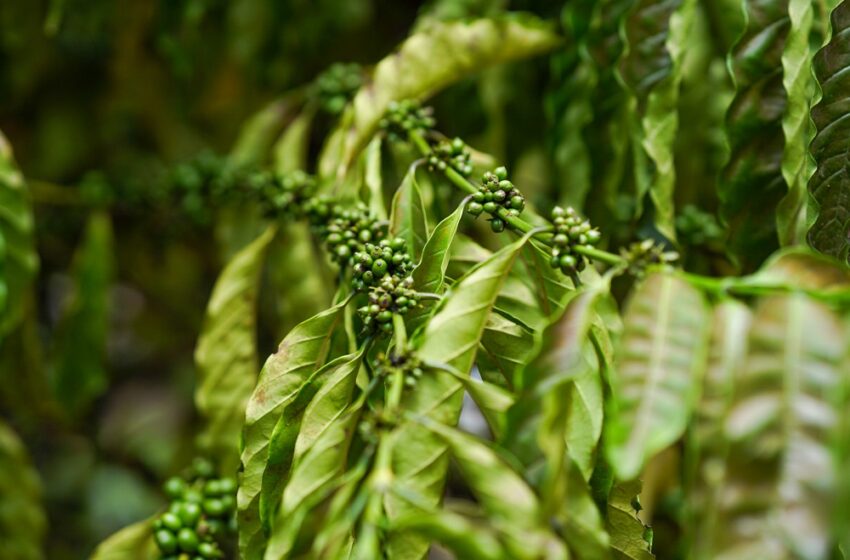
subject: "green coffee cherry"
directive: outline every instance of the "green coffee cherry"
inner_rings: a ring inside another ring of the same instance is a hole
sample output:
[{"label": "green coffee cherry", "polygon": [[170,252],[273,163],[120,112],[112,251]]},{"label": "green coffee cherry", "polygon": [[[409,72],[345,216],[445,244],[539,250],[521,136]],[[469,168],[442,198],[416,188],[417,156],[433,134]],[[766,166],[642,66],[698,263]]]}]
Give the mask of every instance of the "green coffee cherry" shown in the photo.
[{"label": "green coffee cherry", "polygon": [[347,103],[353,98],[363,81],[363,75],[361,67],[356,64],[335,63],[316,78],[311,89],[313,95],[318,99],[320,108],[325,112],[332,115],[337,115],[341,113]]},{"label": "green coffee cherry", "polygon": [[584,269],[586,265],[586,257],[577,252],[575,248],[582,247],[591,248],[599,243],[601,236],[599,231],[592,228],[588,220],[581,218],[572,206],[567,208],[556,207],[552,210],[551,217],[554,228],[554,233],[552,238],[551,259],[550,263],[553,268],[559,269],[565,274],[574,274]]},{"label": "green coffee cherry", "polygon": [[173,532],[163,529],[162,529],[155,532],[155,541],[158,547],[163,554],[172,554],[178,551],[178,540]]},{"label": "green coffee cherry", "polygon": [[655,242],[651,239],[645,240],[633,243],[626,248],[621,249],[620,253],[623,258],[628,261],[628,269],[629,273],[637,277],[642,277],[645,273],[647,268],[654,265],[669,265],[677,261],[680,256],[674,251],[666,251],[663,245]]},{"label": "green coffee cherry", "polygon": [[473,170],[471,162],[471,152],[460,138],[456,138],[450,141],[444,139],[432,147],[431,154],[427,157],[428,166],[430,170],[444,171],[450,168],[465,177],[471,176]]},{"label": "green coffee cherry", "polygon": [[507,224],[503,216],[519,216],[525,205],[525,200],[520,192],[507,177],[507,170],[502,166],[491,172],[485,173],[482,178],[482,185],[477,192],[472,195],[471,200],[467,205],[467,212],[476,217],[484,211],[491,216],[490,224],[493,232],[503,232]]},{"label": "green coffee cherry", "polygon": [[213,478],[215,471],[214,465],[205,459],[199,457],[186,472],[186,478],[173,477],[166,482],[164,487],[172,501],[167,511],[156,518],[153,523],[155,538],[164,559],[179,552],[181,560],[188,558],[222,558],[223,554],[217,540],[233,533],[231,526],[235,518],[234,514],[236,502],[235,497],[237,486],[233,478]]},{"label": "green coffee cherry", "polygon": [[409,276],[403,278],[395,274],[386,274],[377,284],[369,288],[368,297],[369,304],[358,309],[358,313],[367,331],[372,332],[391,333],[393,328],[392,321],[393,314],[403,315],[419,305],[418,295],[413,288],[413,279]]},{"label": "green coffee cherry", "polygon": [[364,291],[370,287],[379,285],[387,276],[399,280],[409,275],[413,267],[412,259],[407,251],[407,243],[403,238],[383,239],[376,244],[372,243],[365,243],[352,259],[352,286],[355,291]]},{"label": "green coffee cherry", "polygon": [[413,387],[422,376],[424,372],[421,362],[413,352],[408,352],[401,354],[397,354],[387,355],[382,353],[371,363],[376,377],[387,379],[391,379],[396,372],[402,372],[406,389],[407,388]]},{"label": "green coffee cherry", "polygon": [[181,551],[186,552],[193,552],[198,549],[199,541],[198,536],[194,530],[187,528],[182,528],[177,535],[177,543]]},{"label": "green coffee cherry", "polygon": [[390,141],[407,141],[410,131],[429,131],[435,124],[432,108],[423,108],[418,102],[411,100],[397,101],[390,102],[384,117],[378,122]]}]

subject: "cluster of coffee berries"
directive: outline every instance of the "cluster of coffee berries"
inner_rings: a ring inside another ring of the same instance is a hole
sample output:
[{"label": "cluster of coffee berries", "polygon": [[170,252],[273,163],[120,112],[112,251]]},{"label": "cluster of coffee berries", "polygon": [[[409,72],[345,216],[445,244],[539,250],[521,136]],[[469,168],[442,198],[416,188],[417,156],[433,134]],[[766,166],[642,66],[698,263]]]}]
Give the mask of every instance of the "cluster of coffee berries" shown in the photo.
[{"label": "cluster of coffee berries", "polygon": [[406,141],[410,132],[417,130],[430,130],[437,123],[432,115],[433,111],[430,107],[423,108],[418,102],[411,100],[405,100],[398,102],[394,101],[389,103],[387,111],[379,123],[381,128],[385,131],[388,139],[392,141]]},{"label": "cluster of coffee berries", "polygon": [[585,268],[586,264],[586,258],[575,250],[578,246],[591,248],[599,243],[602,234],[596,229],[591,227],[589,220],[584,219],[571,207],[564,208],[556,207],[552,211],[552,221],[554,225],[554,233],[552,238],[551,257],[550,264],[552,268],[559,269],[565,274],[572,274]]},{"label": "cluster of coffee berries", "polygon": [[313,92],[319,103],[321,109],[327,113],[334,115],[341,113],[345,106],[354,96],[363,83],[363,75],[361,67],[357,64],[335,63],[316,78],[313,84]]},{"label": "cluster of coffee berries", "polygon": [[354,253],[352,270],[353,276],[353,287],[355,291],[363,291],[367,288],[380,285],[385,277],[391,276],[402,278],[407,277],[414,267],[407,249],[405,240],[401,238],[383,239],[377,243],[365,243],[360,251]]},{"label": "cluster of coffee berries", "polygon": [[393,330],[392,318],[394,314],[404,315],[419,305],[418,295],[414,288],[412,277],[408,276],[403,278],[395,275],[388,275],[383,277],[378,285],[369,289],[368,296],[368,304],[358,309],[359,314],[367,331],[389,333]]},{"label": "cluster of coffee berries", "polygon": [[198,458],[194,461],[185,478],[173,477],[165,482],[164,491],[171,500],[168,510],[153,521],[154,538],[163,560],[202,560],[224,558],[224,553],[221,546],[223,538],[235,532],[235,509],[236,481],[231,478],[215,478],[214,466],[205,459]]},{"label": "cluster of coffee berries", "polygon": [[668,265],[676,262],[679,258],[678,252],[672,251],[667,251],[664,246],[651,239],[644,239],[646,240],[632,243],[626,248],[622,248],[620,251],[621,256],[628,261],[628,272],[634,276],[641,277],[644,275],[647,268],[654,265]]},{"label": "cluster of coffee berries", "polygon": [[252,185],[263,208],[266,215],[270,217],[302,217],[305,205],[314,196],[317,184],[314,177],[300,170],[273,176],[269,174],[263,176],[258,174]]},{"label": "cluster of coffee berries", "polygon": [[336,262],[342,267],[349,265],[354,254],[363,251],[366,244],[379,242],[386,234],[387,224],[377,220],[363,203],[347,208],[337,204],[331,204],[328,209],[329,218],[324,225],[318,225],[319,234],[324,237],[326,247],[332,258]]},{"label": "cluster of coffee berries", "polygon": [[723,229],[719,224],[715,216],[701,210],[697,207],[693,205],[686,205],[681,212],[676,218],[675,225],[681,241],[685,244],[691,246],[701,246],[719,243],[723,238],[724,233]]},{"label": "cluster of coffee berries", "polygon": [[471,154],[465,143],[460,138],[456,138],[450,141],[444,139],[434,146],[427,160],[429,169],[433,171],[436,170],[442,172],[450,168],[465,177],[471,176],[473,169],[471,162]]},{"label": "cluster of coffee berries", "polygon": [[413,352],[405,352],[400,354],[394,354],[386,355],[382,353],[378,355],[372,364],[375,375],[379,377],[390,378],[395,373],[399,371],[403,372],[405,387],[412,388],[422,376],[424,372],[421,361]]},{"label": "cluster of coffee berries", "polygon": [[504,209],[508,216],[518,216],[524,208],[525,204],[524,198],[520,192],[507,177],[507,171],[505,167],[499,167],[492,172],[486,172],[482,179],[482,185],[477,192],[472,195],[470,201],[467,205],[467,212],[476,217],[485,212],[491,215],[490,225],[492,230],[497,233],[504,231],[506,223],[498,214],[499,209]]}]

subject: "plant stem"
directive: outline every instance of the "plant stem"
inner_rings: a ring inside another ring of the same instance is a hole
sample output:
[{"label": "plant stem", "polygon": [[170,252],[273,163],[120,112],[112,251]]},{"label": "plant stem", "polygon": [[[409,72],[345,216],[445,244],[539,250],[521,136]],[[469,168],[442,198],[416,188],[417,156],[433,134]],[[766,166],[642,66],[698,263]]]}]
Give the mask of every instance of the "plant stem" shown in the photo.
[{"label": "plant stem", "polygon": [[[582,246],[577,246],[573,249],[578,253],[611,266],[618,266],[626,264],[626,260],[618,255],[594,248]],[[447,167],[444,172],[447,179],[456,186],[466,193],[473,194],[479,191],[478,187],[464,177],[451,167]],[[510,225],[513,229],[522,233],[527,233],[532,230],[534,226],[516,216],[511,216],[505,208],[499,208],[496,213],[498,217]],[[411,141],[425,158],[431,153],[431,149],[427,141],[419,132],[414,130],[408,133]],[[542,232],[533,236],[548,245],[552,236],[551,232]]]},{"label": "plant stem", "polygon": [[394,351],[397,356],[401,354],[406,350],[407,340],[406,329],[402,315],[395,313],[397,314],[393,314],[393,326],[395,343],[395,347]]}]

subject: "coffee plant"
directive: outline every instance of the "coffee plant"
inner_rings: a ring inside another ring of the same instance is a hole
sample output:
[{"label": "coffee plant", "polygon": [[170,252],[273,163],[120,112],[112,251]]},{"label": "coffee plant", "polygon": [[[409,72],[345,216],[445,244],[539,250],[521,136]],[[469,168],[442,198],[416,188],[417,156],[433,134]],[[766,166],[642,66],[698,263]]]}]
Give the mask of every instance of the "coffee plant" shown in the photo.
[{"label": "coffee plant", "polygon": [[[195,330],[190,377],[180,398],[197,418],[182,439],[164,437],[177,417],[136,383],[121,404],[157,417],[151,445],[134,455],[131,429],[105,424],[93,436],[96,446],[130,438],[118,459],[161,488],[153,505],[94,548],[93,560],[365,559],[841,559],[850,555],[850,146],[850,0],[618,0],[512,3],[441,1],[421,7],[406,39],[376,63],[335,62],[246,117],[229,151],[201,149],[136,176],[98,170],[80,174],[72,187],[32,178],[18,167],[8,140],[0,135],[0,390],[0,558],[78,557],[80,549],[44,544],[78,526],[63,527],[62,484],[73,485],[79,469],[40,435],[57,429],[78,446],[94,420],[120,423],[120,405],[92,416],[117,383],[105,355],[133,347],[115,335],[113,290],[121,282],[141,286],[154,306],[168,284],[187,282],[194,292],[205,266],[217,276]],[[65,275],[67,296],[57,312],[39,266],[54,267],[66,226],[55,217],[67,205],[81,232]],[[161,304],[174,307],[157,338],[181,337],[197,295],[183,291]],[[52,7],[44,32],[72,22],[61,7]],[[337,29],[311,11],[313,29]],[[343,9],[334,2],[318,2],[313,12]],[[198,257],[200,247],[214,246],[215,258]]]}]

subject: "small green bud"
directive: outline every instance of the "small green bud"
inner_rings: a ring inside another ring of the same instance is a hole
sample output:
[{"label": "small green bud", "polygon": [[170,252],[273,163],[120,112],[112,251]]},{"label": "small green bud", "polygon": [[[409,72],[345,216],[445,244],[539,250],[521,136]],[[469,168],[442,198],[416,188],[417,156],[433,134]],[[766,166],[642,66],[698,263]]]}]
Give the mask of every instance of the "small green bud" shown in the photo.
[{"label": "small green bud", "polygon": [[187,528],[185,528],[180,530],[177,536],[177,543],[182,552],[193,552],[198,549],[199,541],[198,536],[194,530]]},{"label": "small green bud", "polygon": [[492,214],[496,212],[498,208],[498,205],[494,202],[488,202],[483,205],[483,207],[484,211],[490,214]]},{"label": "small green bud", "polygon": [[173,533],[164,529],[156,531],[155,536],[155,540],[157,545],[162,552],[166,554],[171,554],[177,552],[178,547],[178,543],[177,539]]},{"label": "small green bud", "polygon": [[508,175],[507,170],[504,166],[500,166],[494,170],[494,175],[500,180],[506,180]]},{"label": "small green bud", "polygon": [[467,212],[474,216],[479,216],[483,212],[484,208],[481,203],[475,202],[470,202],[467,206]]},{"label": "small green bud", "polygon": [[493,232],[499,233],[504,231],[506,225],[504,221],[499,218],[493,218],[490,222],[491,228]]}]

